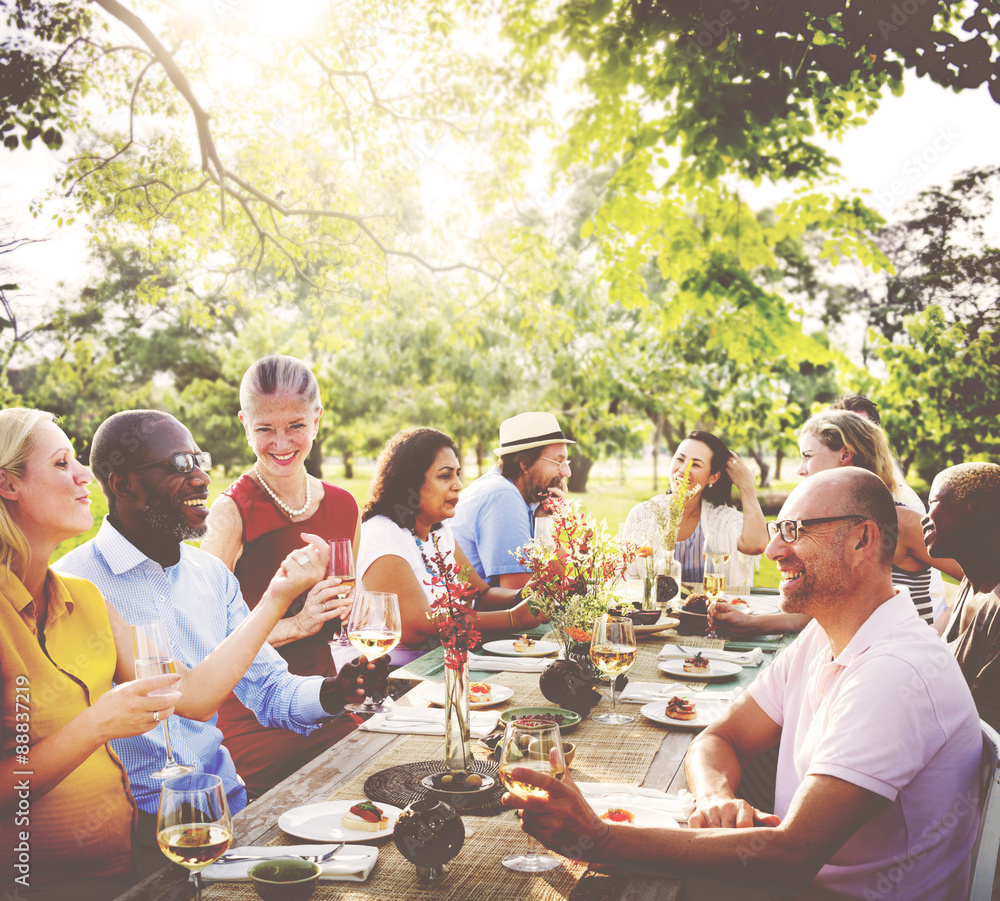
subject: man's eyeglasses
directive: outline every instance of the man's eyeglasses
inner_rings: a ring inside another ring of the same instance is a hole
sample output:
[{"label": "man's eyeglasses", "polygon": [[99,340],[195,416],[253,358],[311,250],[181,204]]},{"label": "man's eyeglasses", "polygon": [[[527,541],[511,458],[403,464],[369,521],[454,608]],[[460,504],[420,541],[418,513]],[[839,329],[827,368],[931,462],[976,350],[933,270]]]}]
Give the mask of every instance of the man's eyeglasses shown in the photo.
[{"label": "man's eyeglasses", "polygon": [[552,463],[556,465],[560,468],[565,467],[569,468],[572,461],[568,458],[564,459],[566,460],[558,461],[547,457],[541,456],[538,458]]},{"label": "man's eyeglasses", "polygon": [[864,520],[868,517],[856,514],[800,520],[785,520],[766,523],[768,534],[773,539],[780,533],[783,541],[790,543],[797,541],[799,528],[851,519]]},{"label": "man's eyeglasses", "polygon": [[192,453],[188,452],[179,452],[170,457],[138,465],[130,468],[136,470],[160,464],[167,463],[171,464],[178,473],[190,473],[197,466],[204,471],[210,470],[212,465],[211,453],[205,452]]}]

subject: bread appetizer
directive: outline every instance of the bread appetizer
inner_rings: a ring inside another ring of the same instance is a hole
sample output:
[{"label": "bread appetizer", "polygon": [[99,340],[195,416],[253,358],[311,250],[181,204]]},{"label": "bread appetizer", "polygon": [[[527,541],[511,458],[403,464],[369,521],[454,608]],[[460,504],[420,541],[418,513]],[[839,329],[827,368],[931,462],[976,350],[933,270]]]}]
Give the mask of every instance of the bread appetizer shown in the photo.
[{"label": "bread appetizer", "polygon": [[668,701],[665,711],[665,716],[679,720],[693,720],[697,716],[695,703],[685,698],[675,696]]},{"label": "bread appetizer", "polygon": [[513,649],[517,652],[525,652],[531,649],[535,645],[535,641],[527,637],[526,633],[521,635],[521,636],[513,641]]},{"label": "bread appetizer", "polygon": [[491,684],[483,682],[472,682],[469,687],[471,703],[486,703],[492,700]]},{"label": "bread appetizer", "polygon": [[612,808],[600,814],[600,818],[613,822],[620,823],[633,823],[635,818],[634,814],[623,808]]},{"label": "bread appetizer", "polygon": [[388,817],[373,803],[366,800],[357,803],[342,815],[342,824],[345,829],[357,831],[374,832],[382,831],[388,827]]},{"label": "bread appetizer", "polygon": [[703,657],[702,653],[698,652],[694,657],[686,657],[683,662],[683,671],[692,673],[703,674],[708,673],[710,666],[710,661]]}]

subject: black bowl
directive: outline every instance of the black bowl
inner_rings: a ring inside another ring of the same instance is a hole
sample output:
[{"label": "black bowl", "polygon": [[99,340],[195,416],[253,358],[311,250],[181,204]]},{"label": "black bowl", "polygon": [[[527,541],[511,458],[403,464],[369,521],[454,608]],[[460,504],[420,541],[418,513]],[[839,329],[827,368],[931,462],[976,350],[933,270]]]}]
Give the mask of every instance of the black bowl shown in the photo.
[{"label": "black bowl", "polygon": [[708,629],[708,618],[707,614],[702,614],[692,613],[681,610],[673,613],[679,620],[679,624],[676,628],[677,633],[682,635],[703,636]]}]

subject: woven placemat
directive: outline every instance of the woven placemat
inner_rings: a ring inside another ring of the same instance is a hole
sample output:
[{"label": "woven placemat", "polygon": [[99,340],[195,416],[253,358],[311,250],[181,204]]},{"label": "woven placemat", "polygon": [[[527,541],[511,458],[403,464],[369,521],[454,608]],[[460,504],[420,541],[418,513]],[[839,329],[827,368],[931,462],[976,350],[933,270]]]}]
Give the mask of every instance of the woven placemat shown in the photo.
[{"label": "woven placemat", "polygon": [[[394,805],[403,808],[416,800],[429,796],[438,797],[427,790],[422,783],[423,778],[446,769],[445,762],[439,759],[403,764],[373,773],[364,783],[364,793],[369,799]],[[495,764],[473,759],[467,767],[469,771],[491,776],[497,781],[489,790],[464,794],[461,799],[462,805],[458,810],[461,815],[495,816],[506,811],[500,801],[504,788],[498,777],[498,768]]]}]

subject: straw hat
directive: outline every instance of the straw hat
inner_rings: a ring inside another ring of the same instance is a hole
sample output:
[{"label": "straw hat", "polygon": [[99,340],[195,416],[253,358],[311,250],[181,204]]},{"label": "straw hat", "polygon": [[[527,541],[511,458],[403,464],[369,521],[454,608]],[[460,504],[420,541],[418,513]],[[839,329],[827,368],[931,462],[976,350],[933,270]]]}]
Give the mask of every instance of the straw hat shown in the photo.
[{"label": "straw hat", "polygon": [[526,412],[502,421],[499,432],[500,447],[494,448],[494,453],[498,456],[504,456],[521,451],[556,443],[575,444],[576,442],[565,437],[554,415],[544,412]]}]

